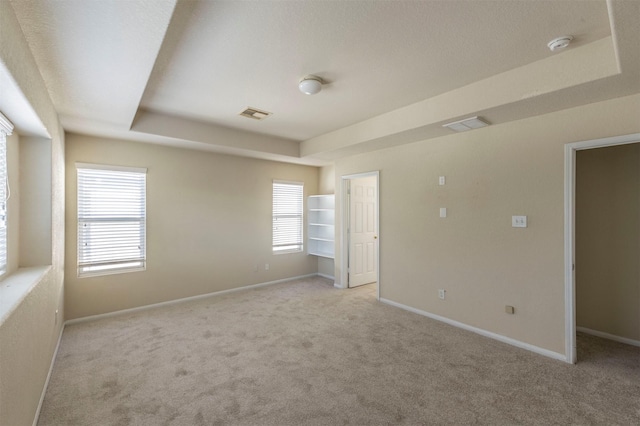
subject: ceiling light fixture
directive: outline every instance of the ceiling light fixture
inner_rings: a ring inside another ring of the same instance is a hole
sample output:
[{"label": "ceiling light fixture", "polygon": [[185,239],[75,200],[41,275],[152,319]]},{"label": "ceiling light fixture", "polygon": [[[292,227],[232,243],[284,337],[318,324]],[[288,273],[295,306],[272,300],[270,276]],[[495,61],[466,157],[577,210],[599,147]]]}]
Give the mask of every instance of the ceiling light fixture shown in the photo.
[{"label": "ceiling light fixture", "polygon": [[313,95],[318,93],[321,91],[323,82],[321,78],[313,75],[308,75],[300,81],[298,86],[300,91],[305,94],[309,95]]},{"label": "ceiling light fixture", "polygon": [[570,36],[563,36],[552,40],[547,45],[552,52],[559,50],[561,50],[569,46],[574,37]]},{"label": "ceiling light fixture", "polygon": [[490,124],[476,116],[473,117],[442,125],[454,131],[460,132],[485,127]]}]

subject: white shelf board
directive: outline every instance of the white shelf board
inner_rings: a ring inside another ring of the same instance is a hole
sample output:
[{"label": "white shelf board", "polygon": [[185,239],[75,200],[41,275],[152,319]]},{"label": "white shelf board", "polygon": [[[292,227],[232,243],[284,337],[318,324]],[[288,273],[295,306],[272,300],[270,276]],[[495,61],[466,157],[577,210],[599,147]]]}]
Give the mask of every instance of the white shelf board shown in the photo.
[{"label": "white shelf board", "polygon": [[329,258],[333,259],[334,258],[334,254],[333,253],[321,252],[313,252],[309,251],[308,253],[309,255],[313,255],[321,257]]}]

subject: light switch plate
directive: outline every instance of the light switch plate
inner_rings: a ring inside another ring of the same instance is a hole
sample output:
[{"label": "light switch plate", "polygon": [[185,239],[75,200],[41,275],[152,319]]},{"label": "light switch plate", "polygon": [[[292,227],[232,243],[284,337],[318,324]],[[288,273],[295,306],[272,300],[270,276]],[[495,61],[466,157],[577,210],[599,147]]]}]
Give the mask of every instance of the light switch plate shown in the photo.
[{"label": "light switch plate", "polygon": [[446,181],[446,180],[445,176],[439,176],[439,185],[445,185]]},{"label": "light switch plate", "polygon": [[440,208],[440,218],[446,218],[447,216],[447,209],[445,207],[441,207],[443,208]]},{"label": "light switch plate", "polygon": [[512,216],[512,227],[517,228],[526,228],[527,226],[527,216]]}]

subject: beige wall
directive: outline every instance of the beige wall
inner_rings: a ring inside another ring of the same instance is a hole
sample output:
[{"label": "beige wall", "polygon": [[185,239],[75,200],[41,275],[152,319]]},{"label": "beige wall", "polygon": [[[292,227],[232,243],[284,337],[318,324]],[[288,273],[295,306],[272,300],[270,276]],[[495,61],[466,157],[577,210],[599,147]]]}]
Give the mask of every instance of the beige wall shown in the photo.
[{"label": "beige wall", "polygon": [[42,241],[51,241],[52,235],[52,212],[50,208],[42,208],[51,203],[52,195],[51,190],[52,160],[51,142],[42,138],[26,137],[20,137],[20,178],[21,186],[30,189],[21,194],[20,205],[20,215],[22,219],[20,230],[20,264],[24,267],[51,264],[52,244],[42,244]]},{"label": "beige wall", "polygon": [[321,195],[330,194],[334,194],[335,190],[335,165],[328,165],[330,166],[319,167],[319,183],[318,194]]},{"label": "beige wall", "polygon": [[640,144],[627,145],[578,151],[576,158],[576,278],[577,326],[640,341]]},{"label": "beige wall", "polygon": [[[564,322],[564,144],[584,140],[640,132],[640,94],[472,131],[342,159],[336,161],[336,195],[341,197],[338,182],[343,175],[380,170],[380,271],[381,297],[552,351],[563,354],[565,349]],[[529,228],[521,229],[511,228],[511,215],[528,215]],[[340,235],[338,235],[335,275],[338,281],[344,265],[340,261]],[[448,290],[446,301],[439,300],[437,292],[440,288]],[[505,314],[504,305],[515,305],[516,315]],[[448,218],[439,218],[439,207],[448,208]],[[438,178],[446,175],[446,186],[438,186]],[[341,212],[338,202],[337,220],[339,229]]]},{"label": "beige wall", "polygon": [[[276,280],[317,273],[317,262],[315,257],[300,253],[273,255],[271,246],[272,230],[272,183],[273,179],[304,182],[305,197],[318,191],[318,168],[295,165],[131,142],[94,138],[70,133],[67,137],[67,199],[66,304],[67,320]],[[147,180],[147,271],[78,279],[76,273],[77,249],[76,190],[76,162],[96,163],[148,168]],[[267,262],[270,270],[264,270]]]},{"label": "beige wall", "polygon": [[[64,194],[64,134],[46,87],[22,33],[10,2],[0,1],[0,58],[3,66],[0,72],[7,72],[20,93],[21,99],[29,105],[30,115],[33,111],[51,138],[41,142],[47,144],[48,155],[44,160],[47,167],[47,172],[39,172],[37,164],[29,161],[29,154],[23,158],[20,145],[16,157],[14,144],[10,141],[9,150],[13,151],[9,160],[13,196],[10,214],[22,207],[22,198],[32,191],[49,188],[50,194],[39,206],[43,216],[49,221],[49,232],[44,234],[31,233],[29,238],[22,236],[22,230],[32,225],[19,211],[18,225],[12,218],[9,223],[10,245],[10,265],[14,273],[1,282],[0,287],[10,278],[17,284],[26,285],[20,301],[0,323],[0,423],[8,425],[29,425],[33,423],[63,322]],[[35,250],[42,245],[49,254],[47,258],[39,260],[49,266],[40,265],[45,272],[39,280],[26,282],[18,277],[25,276],[20,252],[31,248]],[[37,177],[29,182],[19,181],[19,170],[24,167],[29,167]],[[10,119],[23,112],[8,108],[2,112]],[[8,102],[8,106],[22,105]]]},{"label": "beige wall", "polygon": [[[0,425],[31,425],[33,422],[63,323],[61,306],[62,300],[59,286],[56,282],[56,277],[52,268],[47,271],[11,314],[1,323],[0,331]],[[55,310],[59,310],[57,321]]]}]

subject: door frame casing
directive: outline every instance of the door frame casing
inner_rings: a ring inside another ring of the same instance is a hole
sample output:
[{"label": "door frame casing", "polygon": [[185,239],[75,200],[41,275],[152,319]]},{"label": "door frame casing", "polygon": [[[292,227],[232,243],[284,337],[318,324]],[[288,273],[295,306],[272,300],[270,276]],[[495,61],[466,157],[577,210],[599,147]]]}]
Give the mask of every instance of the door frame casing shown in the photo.
[{"label": "door frame casing", "polygon": [[349,247],[348,232],[348,226],[350,222],[349,207],[349,195],[347,190],[350,182],[353,179],[376,176],[376,200],[375,213],[376,217],[375,226],[375,233],[378,237],[375,241],[375,250],[376,272],[377,300],[380,300],[380,291],[381,287],[380,272],[380,256],[379,243],[381,238],[379,230],[380,216],[380,187],[379,170],[360,173],[341,176],[341,223],[340,229],[341,237],[340,246],[341,270],[340,277],[343,288],[348,288]]},{"label": "door frame casing", "polygon": [[565,350],[566,362],[575,364],[577,360],[576,331],[576,289],[574,265],[575,261],[575,213],[576,167],[576,151],[581,150],[636,143],[640,142],[640,133],[570,143],[565,145],[565,179],[564,192],[565,206],[564,210],[565,214],[564,238],[565,248]]}]

